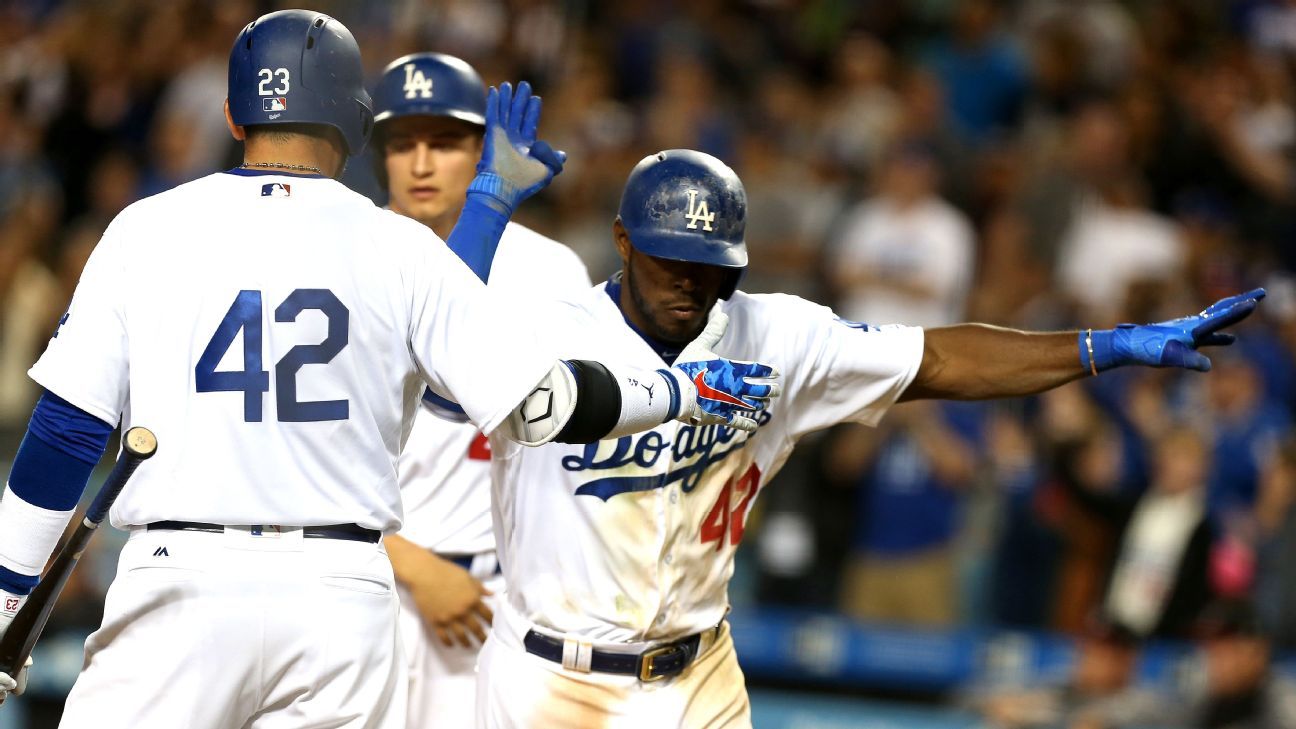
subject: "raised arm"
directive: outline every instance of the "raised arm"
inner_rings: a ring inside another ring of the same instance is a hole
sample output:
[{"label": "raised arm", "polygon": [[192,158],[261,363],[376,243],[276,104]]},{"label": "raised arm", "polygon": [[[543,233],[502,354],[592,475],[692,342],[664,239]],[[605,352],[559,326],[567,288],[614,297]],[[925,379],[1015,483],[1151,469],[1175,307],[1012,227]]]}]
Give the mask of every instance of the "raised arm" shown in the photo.
[{"label": "raised arm", "polygon": [[1021,396],[1041,392],[1114,367],[1135,364],[1157,367],[1178,367],[1208,372],[1211,360],[1196,350],[1200,347],[1232,344],[1233,335],[1219,331],[1246,318],[1265,294],[1262,288],[1220,300],[1198,314],[1164,322],[1142,325],[1122,324],[1114,329],[1048,333],[1027,332],[979,324],[966,324],[926,330],[923,357],[917,375],[900,400],[932,398],[973,400]]},{"label": "raised arm", "polygon": [[565,153],[553,150],[545,141],[536,139],[541,111],[541,97],[532,95],[529,83],[521,81],[515,94],[507,82],[489,90],[487,100],[485,140],[476,176],[469,186],[463,210],[447,241],[448,246],[483,282],[487,280],[502,233],[517,205],[548,185],[556,174],[561,172],[566,159]]}]

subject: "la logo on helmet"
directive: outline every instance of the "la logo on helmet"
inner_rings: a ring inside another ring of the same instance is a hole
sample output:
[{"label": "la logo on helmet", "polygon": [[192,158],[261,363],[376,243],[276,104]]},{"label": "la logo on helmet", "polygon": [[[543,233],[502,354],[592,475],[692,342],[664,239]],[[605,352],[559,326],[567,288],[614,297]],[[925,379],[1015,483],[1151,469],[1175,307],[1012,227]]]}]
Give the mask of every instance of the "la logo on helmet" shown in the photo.
[{"label": "la logo on helmet", "polygon": [[695,189],[690,189],[686,191],[689,199],[688,206],[688,211],[684,217],[689,220],[686,229],[695,230],[699,221],[703,223],[703,230],[708,232],[713,231],[712,224],[715,218],[715,213],[710,211],[708,204],[705,199],[698,203],[697,198],[699,192]]},{"label": "la logo on helmet", "polygon": [[406,99],[422,98],[427,99],[432,98],[433,80],[425,76],[422,70],[418,69],[415,63],[409,63],[404,66],[405,74],[405,82],[403,87]]}]

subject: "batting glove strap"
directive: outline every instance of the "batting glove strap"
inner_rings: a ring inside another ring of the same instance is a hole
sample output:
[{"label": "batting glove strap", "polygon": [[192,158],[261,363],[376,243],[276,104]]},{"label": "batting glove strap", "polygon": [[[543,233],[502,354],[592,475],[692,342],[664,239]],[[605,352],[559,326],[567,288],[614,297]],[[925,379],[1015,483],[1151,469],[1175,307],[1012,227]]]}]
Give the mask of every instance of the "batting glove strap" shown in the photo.
[{"label": "batting glove strap", "polygon": [[511,215],[516,205],[521,199],[520,191],[511,183],[496,173],[489,171],[479,171],[469,186],[467,195],[469,200],[474,200],[485,205],[495,212],[507,217]]},{"label": "batting glove strap", "polygon": [[1086,368],[1096,373],[1104,371],[1126,363],[1118,361],[1115,349],[1115,338],[1116,330],[1094,330],[1089,332],[1082,333],[1080,345],[1082,362]]},{"label": "batting glove strap", "polygon": [[692,383],[686,379],[681,371],[672,369],[657,369],[658,374],[665,380],[669,397],[667,421],[674,420],[680,417],[683,405],[685,388],[692,388]]}]

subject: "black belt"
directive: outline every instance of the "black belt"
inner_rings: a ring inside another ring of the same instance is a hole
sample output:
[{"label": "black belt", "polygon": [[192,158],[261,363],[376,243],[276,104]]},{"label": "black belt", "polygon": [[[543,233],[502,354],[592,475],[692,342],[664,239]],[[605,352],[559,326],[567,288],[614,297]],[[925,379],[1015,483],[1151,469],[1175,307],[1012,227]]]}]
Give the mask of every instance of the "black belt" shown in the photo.
[{"label": "black belt", "polygon": [[[477,554],[452,554],[434,553],[439,557],[455,564],[466,570],[471,571],[472,566]],[[502,568],[497,559],[493,574],[502,574]]]},{"label": "black belt", "polygon": [[[355,524],[332,524],[334,525],[310,526],[302,528],[304,538],[321,538],[376,543],[381,540],[381,532],[361,527]],[[218,533],[224,532],[225,526],[212,523],[167,520],[149,523],[145,528],[150,531],[157,530],[196,531]],[[254,535],[258,525],[251,525]]]},{"label": "black belt", "polygon": [[[653,682],[679,675],[697,658],[702,637],[708,633],[718,637],[720,626],[672,642],[659,645],[638,654],[616,653],[595,649],[591,651],[590,671],[597,672],[637,676],[642,682]],[[529,630],[524,639],[524,645],[528,653],[559,663],[563,662],[564,640],[545,635],[534,630]]]}]

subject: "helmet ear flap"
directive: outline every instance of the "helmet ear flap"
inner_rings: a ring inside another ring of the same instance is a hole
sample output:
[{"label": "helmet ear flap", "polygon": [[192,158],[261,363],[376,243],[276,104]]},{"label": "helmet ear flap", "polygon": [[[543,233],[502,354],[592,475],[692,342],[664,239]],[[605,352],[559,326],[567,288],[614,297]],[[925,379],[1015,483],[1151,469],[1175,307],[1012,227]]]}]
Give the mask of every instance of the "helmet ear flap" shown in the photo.
[{"label": "helmet ear flap", "polygon": [[719,292],[719,298],[726,300],[730,298],[736,291],[737,287],[745,273],[745,269],[738,269],[730,271],[722,287]]},{"label": "helmet ear flap", "polygon": [[381,125],[375,124],[370,139],[370,147],[372,151],[370,158],[373,174],[381,189],[386,193],[390,192],[389,187],[390,183],[386,167],[386,158],[384,136],[381,129]]},{"label": "helmet ear flap", "polygon": [[372,110],[357,101],[357,105],[361,116],[361,137],[363,140],[363,144],[367,145],[372,138],[374,127],[373,114]]}]

